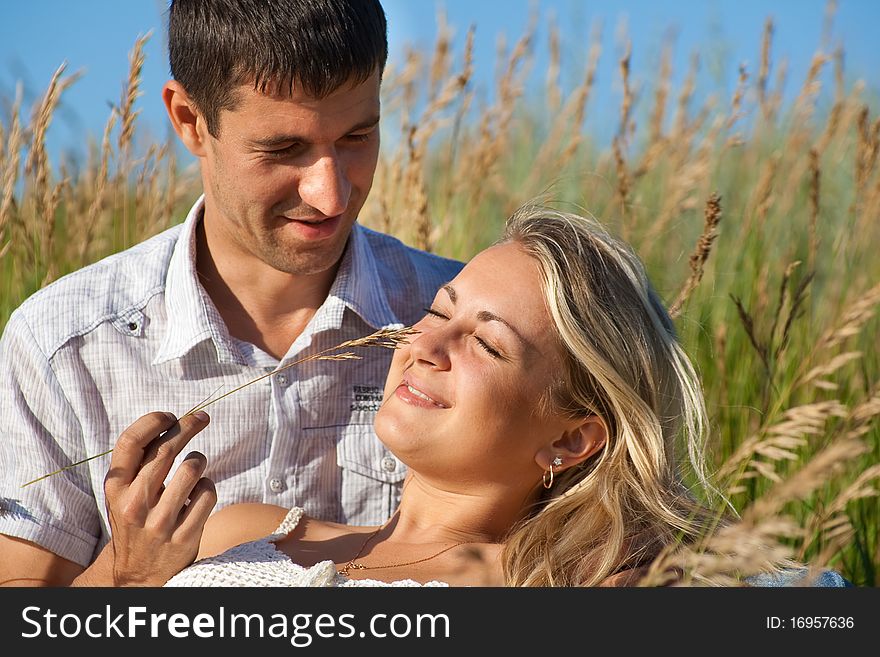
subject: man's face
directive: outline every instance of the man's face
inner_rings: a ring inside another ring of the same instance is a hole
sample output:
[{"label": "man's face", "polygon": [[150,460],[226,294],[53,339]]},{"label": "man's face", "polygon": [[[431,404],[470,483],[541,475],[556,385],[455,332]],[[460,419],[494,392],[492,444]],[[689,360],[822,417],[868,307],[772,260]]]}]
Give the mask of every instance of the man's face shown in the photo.
[{"label": "man's face", "polygon": [[237,267],[264,264],[276,270],[296,275],[318,274],[334,267],[340,258],[353,225],[371,187],[379,150],[380,76],[376,73],[359,86],[345,85],[319,100],[295,88],[291,96],[268,96],[255,91],[251,85],[240,86],[236,109],[220,113],[218,139],[208,134],[201,123],[206,148],[201,166],[206,199],[205,228],[213,256],[236,260]]}]

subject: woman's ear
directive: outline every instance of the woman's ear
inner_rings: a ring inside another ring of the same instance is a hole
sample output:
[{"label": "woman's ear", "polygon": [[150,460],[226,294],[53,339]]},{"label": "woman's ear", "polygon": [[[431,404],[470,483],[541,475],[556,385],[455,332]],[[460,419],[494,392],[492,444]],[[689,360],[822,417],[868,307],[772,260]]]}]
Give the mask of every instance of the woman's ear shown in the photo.
[{"label": "woman's ear", "polygon": [[206,153],[206,141],[207,133],[203,119],[181,84],[174,80],[170,80],[163,86],[162,97],[170,120],[175,131],[187,149],[196,157],[204,157]]},{"label": "woman's ear", "polygon": [[[553,464],[557,473],[584,461],[600,451],[605,445],[608,439],[608,433],[606,424],[603,419],[595,414],[580,420],[558,438],[540,451],[536,458],[539,466],[546,471]],[[561,459],[562,465],[553,463],[556,458]]]}]

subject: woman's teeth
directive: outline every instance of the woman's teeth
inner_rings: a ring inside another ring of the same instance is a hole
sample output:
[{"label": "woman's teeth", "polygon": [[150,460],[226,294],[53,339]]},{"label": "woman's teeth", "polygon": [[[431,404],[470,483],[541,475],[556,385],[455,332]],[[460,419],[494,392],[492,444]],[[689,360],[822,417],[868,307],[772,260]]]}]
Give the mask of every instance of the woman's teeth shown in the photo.
[{"label": "woman's teeth", "polygon": [[442,406],[440,404],[425,394],[409,385],[407,385],[407,389],[415,396],[425,400],[438,406]]}]

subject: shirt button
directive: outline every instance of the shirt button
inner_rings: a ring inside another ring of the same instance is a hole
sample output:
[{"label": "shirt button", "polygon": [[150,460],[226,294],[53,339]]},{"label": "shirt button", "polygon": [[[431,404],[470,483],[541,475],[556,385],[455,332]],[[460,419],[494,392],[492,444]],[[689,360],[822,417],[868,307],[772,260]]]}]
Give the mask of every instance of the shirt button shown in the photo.
[{"label": "shirt button", "polygon": [[279,493],[284,490],[284,483],[281,479],[277,478],[270,479],[269,485],[270,489],[275,493]]},{"label": "shirt button", "polygon": [[381,464],[382,469],[387,472],[394,472],[397,468],[397,460],[391,456],[387,456],[382,459]]},{"label": "shirt button", "polygon": [[286,386],[288,382],[288,378],[286,374],[280,373],[275,376],[277,383],[282,386]]}]

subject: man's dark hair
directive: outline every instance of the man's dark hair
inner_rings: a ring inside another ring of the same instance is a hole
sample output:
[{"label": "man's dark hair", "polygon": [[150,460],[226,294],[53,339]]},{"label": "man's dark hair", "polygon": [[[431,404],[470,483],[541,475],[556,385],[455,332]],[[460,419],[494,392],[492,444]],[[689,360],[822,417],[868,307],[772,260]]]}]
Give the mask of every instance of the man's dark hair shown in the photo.
[{"label": "man's dark hair", "polygon": [[387,22],[379,0],[172,0],[169,9],[169,54],[171,74],[183,87],[205,119],[209,133],[218,137],[220,110],[234,109],[236,103],[235,88],[243,84],[253,84],[256,91],[271,94],[290,93],[295,85],[315,98],[323,98],[346,83],[362,83],[376,71],[383,72],[387,57]]}]

